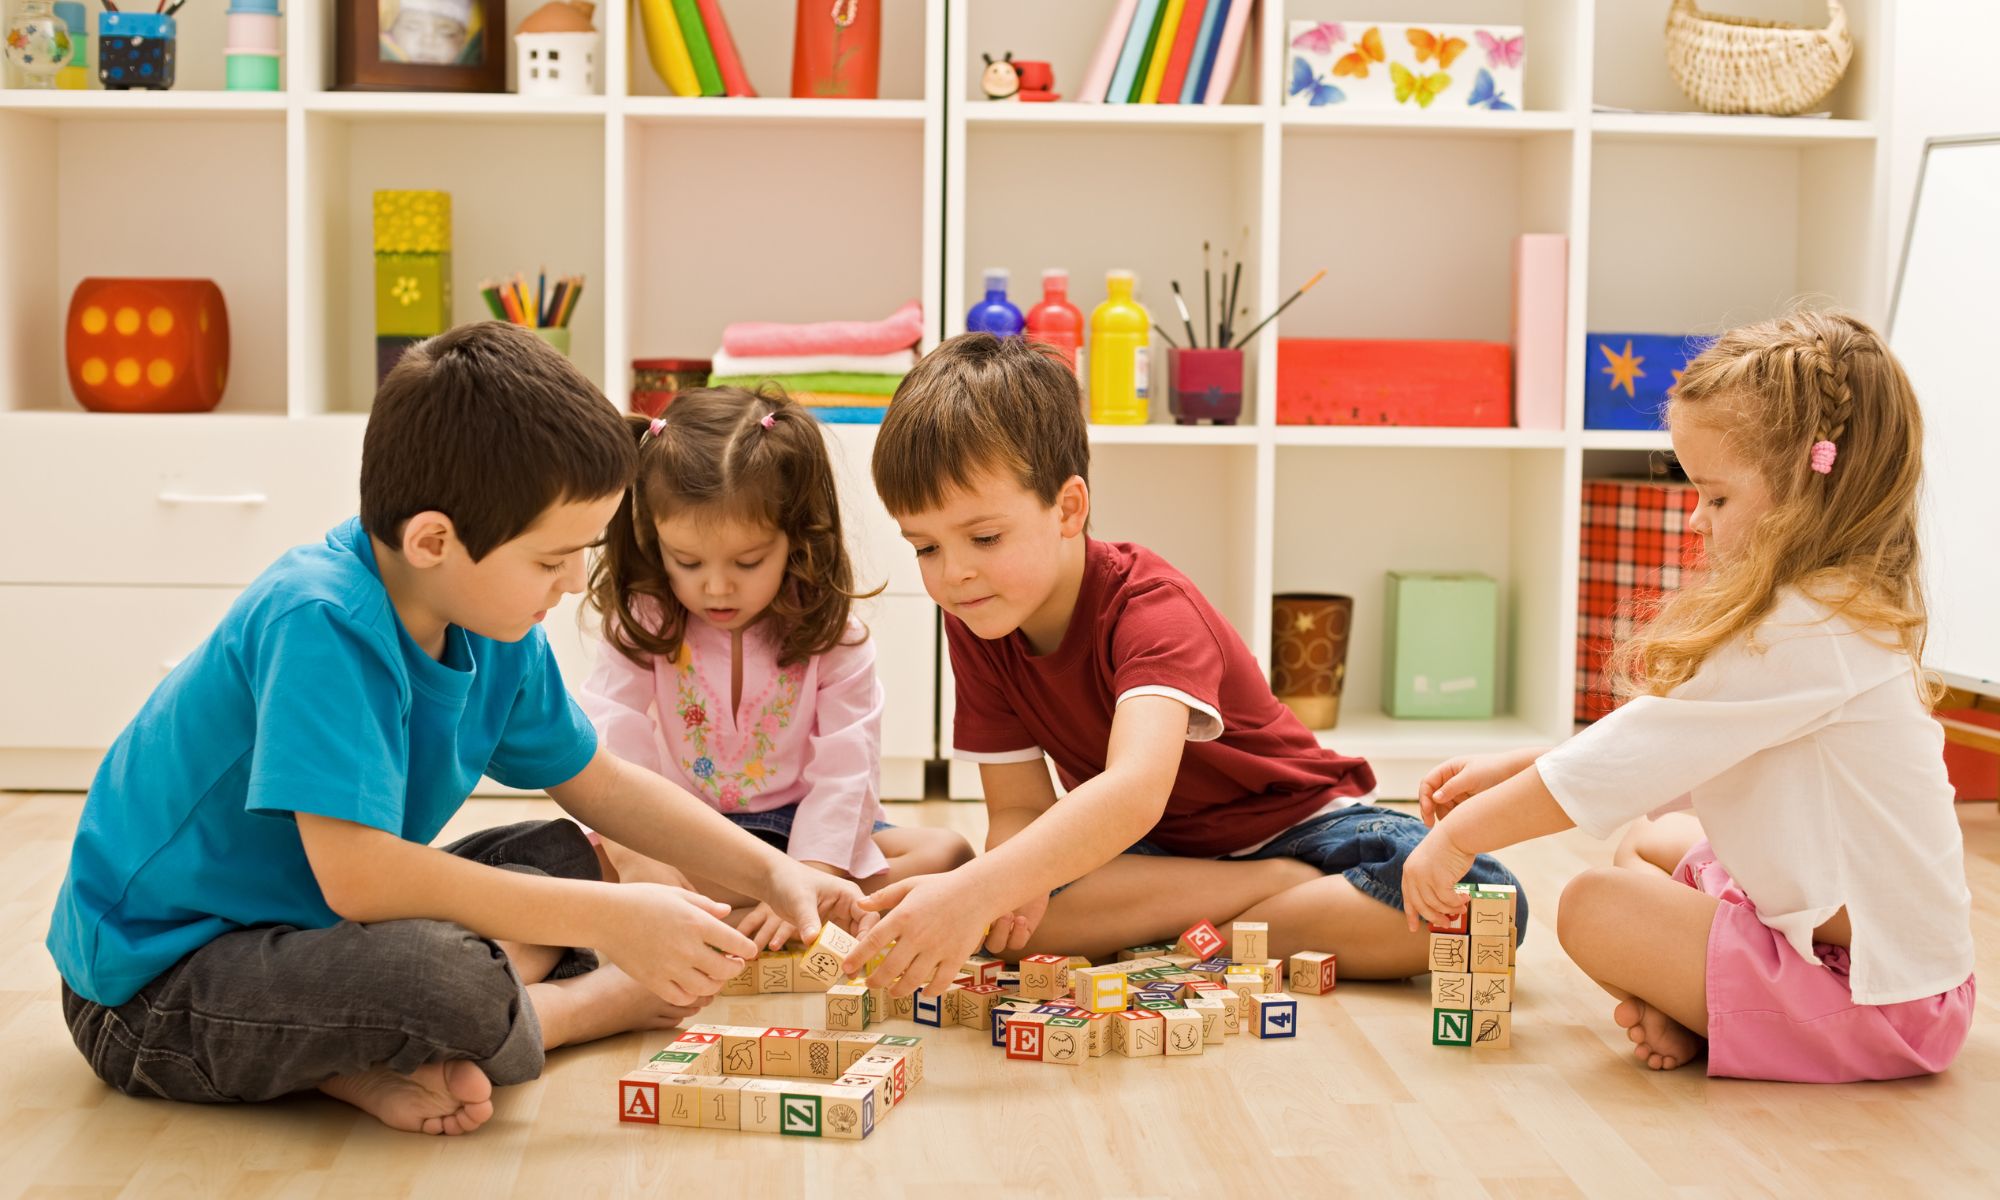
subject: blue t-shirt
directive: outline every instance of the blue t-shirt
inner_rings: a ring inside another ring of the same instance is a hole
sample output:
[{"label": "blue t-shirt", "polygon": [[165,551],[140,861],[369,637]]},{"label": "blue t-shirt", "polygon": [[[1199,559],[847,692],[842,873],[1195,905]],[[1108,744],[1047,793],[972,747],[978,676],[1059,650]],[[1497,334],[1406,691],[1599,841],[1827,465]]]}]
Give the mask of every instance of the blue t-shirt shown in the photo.
[{"label": "blue t-shirt", "polygon": [[567,693],[541,628],[516,643],[498,642],[449,626],[443,661],[432,659],[403,631],[358,518],[349,520],[316,545],[289,550],[234,603],[218,628],[162,682],[110,750],[91,785],[46,944],[71,989],[96,1003],[119,1005],[183,957],[221,934],[252,926],[328,927],[340,920],[323,899],[292,814],[304,812],[356,822],[426,845],[438,834],[484,773],[515,788],[544,789],[576,777],[596,752],[595,731]]}]

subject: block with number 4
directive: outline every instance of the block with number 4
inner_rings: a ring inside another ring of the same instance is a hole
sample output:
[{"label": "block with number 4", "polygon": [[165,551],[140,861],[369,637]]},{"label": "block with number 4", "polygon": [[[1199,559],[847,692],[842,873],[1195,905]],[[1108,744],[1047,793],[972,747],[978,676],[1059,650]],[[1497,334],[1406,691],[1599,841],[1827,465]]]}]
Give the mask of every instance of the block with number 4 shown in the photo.
[{"label": "block with number 4", "polygon": [[1251,995],[1249,999],[1250,1030],[1256,1037],[1265,1039],[1288,1038],[1297,1036],[1297,1002],[1286,993]]}]

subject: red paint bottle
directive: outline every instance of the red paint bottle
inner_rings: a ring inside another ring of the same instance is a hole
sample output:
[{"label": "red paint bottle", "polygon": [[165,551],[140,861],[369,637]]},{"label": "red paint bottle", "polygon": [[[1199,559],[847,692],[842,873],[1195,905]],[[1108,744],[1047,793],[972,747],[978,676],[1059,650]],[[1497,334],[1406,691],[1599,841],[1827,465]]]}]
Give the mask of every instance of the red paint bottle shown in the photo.
[{"label": "red paint bottle", "polygon": [[1068,278],[1066,269],[1052,268],[1043,273],[1043,298],[1026,315],[1026,334],[1028,338],[1059,348],[1071,368],[1079,370],[1079,357],[1084,337],[1084,315],[1068,298]]}]

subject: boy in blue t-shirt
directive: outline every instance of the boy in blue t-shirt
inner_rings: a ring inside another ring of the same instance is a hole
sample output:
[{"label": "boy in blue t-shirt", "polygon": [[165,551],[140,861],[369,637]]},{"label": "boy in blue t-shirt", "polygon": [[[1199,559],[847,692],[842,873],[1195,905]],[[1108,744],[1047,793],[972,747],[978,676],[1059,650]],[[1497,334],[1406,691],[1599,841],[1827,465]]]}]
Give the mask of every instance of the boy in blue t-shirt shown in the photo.
[{"label": "boy in blue t-shirt", "polygon": [[73,1038],[100,1077],[126,1093],[207,1102],[262,1100],[313,1087],[411,1132],[464,1134],[491,1117],[491,1086],[536,1078],[548,1048],[640,1028],[670,1028],[707,1001],[758,949],[723,920],[728,908],[676,887],[602,884],[596,850],[571,821],[528,822],[429,847],[483,773],[516,788],[545,789],[582,822],[658,860],[702,863],[702,875],[769,903],[810,938],[823,915],[855,918],[858,888],[789,859],[662,778],[599,751],[591,725],[567,695],[539,623],[564,595],[584,590],[585,563],[631,479],[634,429],[567,360],[525,330],[490,322],[458,328],[411,349],[380,387],[364,440],[359,517],[284,555],[240,596],[216,631],[164,680],[108,753],[91,787],[48,937]]}]

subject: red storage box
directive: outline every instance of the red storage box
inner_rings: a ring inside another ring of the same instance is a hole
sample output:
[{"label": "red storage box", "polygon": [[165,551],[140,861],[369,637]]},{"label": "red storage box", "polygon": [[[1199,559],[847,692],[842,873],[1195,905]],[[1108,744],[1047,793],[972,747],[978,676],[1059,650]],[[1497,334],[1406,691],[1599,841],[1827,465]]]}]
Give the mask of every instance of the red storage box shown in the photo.
[{"label": "red storage box", "polygon": [[1698,503],[1695,487],[1684,483],[1608,479],[1583,482],[1575,720],[1586,722],[1604,717],[1618,705],[1603,676],[1604,663],[1615,641],[1629,633],[1635,621],[1683,584],[1683,579],[1704,561],[1701,538],[1687,528]]},{"label": "red storage box", "polygon": [[1508,344],[1459,341],[1280,339],[1278,344],[1277,419],[1279,424],[1505,427],[1511,423],[1512,353]]}]

